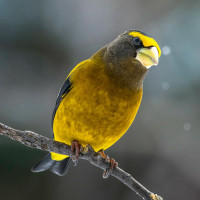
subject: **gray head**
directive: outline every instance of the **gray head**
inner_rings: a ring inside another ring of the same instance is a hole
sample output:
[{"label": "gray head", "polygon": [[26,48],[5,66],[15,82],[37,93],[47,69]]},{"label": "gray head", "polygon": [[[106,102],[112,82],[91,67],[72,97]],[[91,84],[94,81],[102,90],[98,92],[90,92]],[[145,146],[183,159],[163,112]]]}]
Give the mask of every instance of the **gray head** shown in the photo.
[{"label": "gray head", "polygon": [[142,66],[148,69],[149,68],[154,65],[158,64],[159,57],[161,53],[159,46],[155,40],[148,35],[140,31],[132,30],[131,31],[127,31],[124,33],[120,35],[113,41],[107,45],[107,50],[105,54],[105,58],[107,62],[110,62],[116,65],[127,60],[134,62],[138,61]]},{"label": "gray head", "polygon": [[108,74],[116,81],[121,85],[127,85],[132,88],[142,88],[144,78],[146,73],[151,66],[158,64],[159,57],[161,53],[161,51],[156,41],[148,35],[140,31],[132,30],[131,31],[127,31],[117,37],[117,38],[107,45],[94,55],[95,57],[101,53],[101,56],[105,63]]}]

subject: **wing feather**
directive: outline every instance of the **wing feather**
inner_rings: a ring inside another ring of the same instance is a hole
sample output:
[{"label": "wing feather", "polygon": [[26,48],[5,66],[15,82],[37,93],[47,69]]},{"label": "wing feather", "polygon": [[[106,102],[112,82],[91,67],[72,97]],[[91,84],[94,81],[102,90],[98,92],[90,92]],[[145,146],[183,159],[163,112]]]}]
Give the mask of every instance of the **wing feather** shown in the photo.
[{"label": "wing feather", "polygon": [[53,111],[52,118],[52,126],[53,128],[53,123],[56,112],[60,104],[63,99],[68,93],[71,89],[71,85],[72,85],[69,79],[71,78],[69,77],[68,77],[63,84],[59,92],[56,102],[55,107]]},{"label": "wing feather", "polygon": [[64,97],[68,94],[72,87],[72,83],[70,82],[70,78],[71,74],[75,71],[80,67],[89,62],[90,62],[90,59],[86,60],[85,60],[81,62],[72,70],[63,84],[59,92],[56,103],[55,107],[53,111],[52,117],[52,121],[51,123],[52,125],[52,129],[53,127],[53,123],[56,112],[60,104]]}]

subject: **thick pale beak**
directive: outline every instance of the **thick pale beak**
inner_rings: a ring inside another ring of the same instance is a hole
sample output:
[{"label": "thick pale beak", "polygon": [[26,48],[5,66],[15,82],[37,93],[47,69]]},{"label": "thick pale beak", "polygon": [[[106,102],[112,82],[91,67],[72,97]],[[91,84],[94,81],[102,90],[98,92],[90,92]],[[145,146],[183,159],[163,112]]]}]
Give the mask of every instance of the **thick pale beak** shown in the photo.
[{"label": "thick pale beak", "polygon": [[146,48],[145,47],[138,50],[137,55],[135,59],[137,59],[144,67],[149,68],[153,65],[157,65],[159,60],[159,56],[158,51],[156,47]]}]

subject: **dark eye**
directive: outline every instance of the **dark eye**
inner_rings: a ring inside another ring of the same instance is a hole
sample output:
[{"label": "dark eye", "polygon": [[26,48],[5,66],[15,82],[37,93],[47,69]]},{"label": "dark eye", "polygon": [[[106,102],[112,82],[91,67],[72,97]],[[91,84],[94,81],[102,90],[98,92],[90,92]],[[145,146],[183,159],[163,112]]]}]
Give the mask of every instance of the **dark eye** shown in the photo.
[{"label": "dark eye", "polygon": [[139,37],[134,37],[133,40],[135,46],[140,46],[140,44],[141,42]]}]

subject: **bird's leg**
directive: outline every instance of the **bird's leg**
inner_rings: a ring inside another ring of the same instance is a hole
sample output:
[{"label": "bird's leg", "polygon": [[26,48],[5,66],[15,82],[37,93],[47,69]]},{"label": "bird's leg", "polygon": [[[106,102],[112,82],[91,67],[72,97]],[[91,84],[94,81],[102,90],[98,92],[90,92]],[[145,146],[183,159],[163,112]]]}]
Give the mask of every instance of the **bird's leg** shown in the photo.
[{"label": "bird's leg", "polygon": [[103,178],[108,178],[112,172],[114,168],[118,166],[118,162],[116,162],[112,157],[110,160],[109,156],[104,154],[103,150],[99,151],[99,152],[101,155],[105,160],[105,161],[110,163],[110,167],[105,170],[104,170],[103,174]]},{"label": "bird's leg", "polygon": [[78,164],[78,160],[80,152],[82,152],[83,147],[82,146],[78,141],[74,140],[73,142],[72,140],[71,147],[71,152],[70,156],[73,162],[74,162],[74,166],[76,166]]}]

